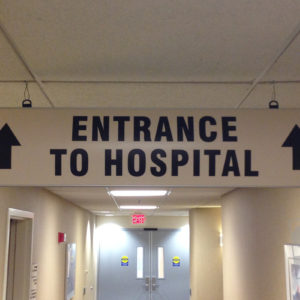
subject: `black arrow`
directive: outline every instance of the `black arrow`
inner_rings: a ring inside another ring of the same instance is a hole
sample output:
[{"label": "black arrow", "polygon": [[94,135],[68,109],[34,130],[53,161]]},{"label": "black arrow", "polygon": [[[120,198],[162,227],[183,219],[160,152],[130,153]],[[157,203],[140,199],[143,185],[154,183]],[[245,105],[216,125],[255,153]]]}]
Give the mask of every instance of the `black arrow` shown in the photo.
[{"label": "black arrow", "polygon": [[293,170],[300,170],[300,129],[297,124],[294,127],[285,141],[282,146],[283,147],[292,147],[293,149]]},{"label": "black arrow", "polygon": [[11,156],[12,158],[11,152],[12,146],[19,146],[21,145],[10,128],[6,123],[0,131],[0,169],[11,169]]}]

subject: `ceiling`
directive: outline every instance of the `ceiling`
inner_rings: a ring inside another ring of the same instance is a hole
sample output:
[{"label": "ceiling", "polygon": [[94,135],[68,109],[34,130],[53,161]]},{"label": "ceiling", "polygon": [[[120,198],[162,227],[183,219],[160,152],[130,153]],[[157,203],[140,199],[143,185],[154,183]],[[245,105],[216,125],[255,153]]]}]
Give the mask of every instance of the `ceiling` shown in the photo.
[{"label": "ceiling", "polygon": [[[185,1],[163,0],[142,1],[138,0],[87,0],[43,1],[35,0],[21,1],[1,0],[0,5],[0,107],[21,107],[26,80],[34,107],[51,107],[172,108],[267,108],[274,88],[281,108],[300,108],[300,0],[224,0],[191,0]],[[170,196],[163,199],[138,199],[143,202],[158,203],[161,209],[155,214],[186,214],[187,209],[200,206],[219,205],[221,196],[230,190],[224,189],[188,189],[173,187]],[[134,199],[112,199],[105,188],[51,188],[51,191],[87,209],[97,212],[118,212],[117,204],[139,201]]]},{"label": "ceiling", "polygon": [[79,187],[52,187],[47,190],[59,196],[91,211],[99,215],[107,216],[112,214],[117,216],[122,215],[126,215],[130,213],[130,211],[118,209],[120,205],[157,205],[160,209],[147,211],[145,210],[140,210],[140,212],[150,215],[163,216],[186,216],[189,209],[200,207],[210,207],[221,206],[221,197],[232,190],[232,188],[220,188],[216,189],[200,188],[181,188],[177,187],[173,188],[165,188],[169,191],[168,195],[161,197],[112,197],[108,192],[116,188],[111,189],[100,187],[89,187],[85,188]]}]

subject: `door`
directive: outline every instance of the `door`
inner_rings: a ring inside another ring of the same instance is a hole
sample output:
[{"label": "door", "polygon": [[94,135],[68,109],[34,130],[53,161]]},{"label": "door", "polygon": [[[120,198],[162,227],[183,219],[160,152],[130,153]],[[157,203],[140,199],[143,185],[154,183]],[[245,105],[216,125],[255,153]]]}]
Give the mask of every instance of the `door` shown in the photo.
[{"label": "door", "polygon": [[163,229],[146,231],[144,230],[132,230],[116,229],[101,233],[100,242],[98,273],[98,300],[165,300],[169,299],[176,300],[189,300],[189,234],[187,230],[171,230]]},{"label": "door", "polygon": [[7,273],[6,290],[6,295],[5,300],[27,300],[29,297],[30,284],[31,258],[32,232],[32,219],[26,219],[22,220],[18,219],[11,219],[10,222],[9,248],[8,255]]}]

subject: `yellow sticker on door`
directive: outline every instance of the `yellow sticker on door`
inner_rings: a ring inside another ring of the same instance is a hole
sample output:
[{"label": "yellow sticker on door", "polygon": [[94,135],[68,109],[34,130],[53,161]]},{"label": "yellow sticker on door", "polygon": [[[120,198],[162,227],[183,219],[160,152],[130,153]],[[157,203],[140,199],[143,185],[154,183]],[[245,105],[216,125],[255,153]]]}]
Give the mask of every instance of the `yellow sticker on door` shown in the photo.
[{"label": "yellow sticker on door", "polygon": [[180,257],[176,256],[174,256],[172,260],[172,263],[173,267],[180,267]]},{"label": "yellow sticker on door", "polygon": [[129,262],[129,260],[127,256],[122,256],[121,261],[121,266],[128,266]]}]

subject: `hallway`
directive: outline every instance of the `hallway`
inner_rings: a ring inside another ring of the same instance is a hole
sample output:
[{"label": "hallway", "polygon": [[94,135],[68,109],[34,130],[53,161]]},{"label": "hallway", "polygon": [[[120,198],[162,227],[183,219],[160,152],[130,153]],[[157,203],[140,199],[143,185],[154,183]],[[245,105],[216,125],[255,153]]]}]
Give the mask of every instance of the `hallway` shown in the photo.
[{"label": "hallway", "polygon": [[[130,214],[115,216],[95,215],[52,193],[45,189],[35,188],[1,188],[1,257],[0,264],[4,269],[6,253],[7,210],[10,206],[19,210],[30,211],[34,214],[33,223],[33,236],[32,265],[37,265],[37,299],[65,299],[66,262],[67,264],[66,250],[67,244],[76,244],[76,286],[73,300],[82,299],[97,300],[101,294],[101,287],[97,292],[97,280],[101,280],[101,276],[105,276],[105,270],[100,270],[97,277],[98,251],[101,246],[101,229],[114,224],[115,228],[159,228],[179,229],[189,225],[189,233],[190,243],[181,239],[181,245],[190,246],[190,275],[191,299],[239,299],[245,290],[251,289],[243,299],[282,299],[286,296],[284,244],[300,244],[299,203],[300,189],[238,189],[230,192],[221,197],[222,208],[195,208],[190,210],[189,216],[172,216],[146,215],[146,224],[132,225]],[[58,232],[66,233],[66,242],[58,243]],[[117,232],[110,228],[107,236],[118,237]],[[5,272],[1,272],[0,282],[5,282]],[[129,255],[130,266],[135,260]],[[116,250],[122,243],[122,239],[117,243]],[[165,264],[170,263],[170,258],[166,257]],[[122,257],[117,256],[117,265]],[[274,281],[278,288],[274,292]],[[223,238],[222,244],[220,238],[222,232]],[[183,264],[185,259],[180,255]]]}]

